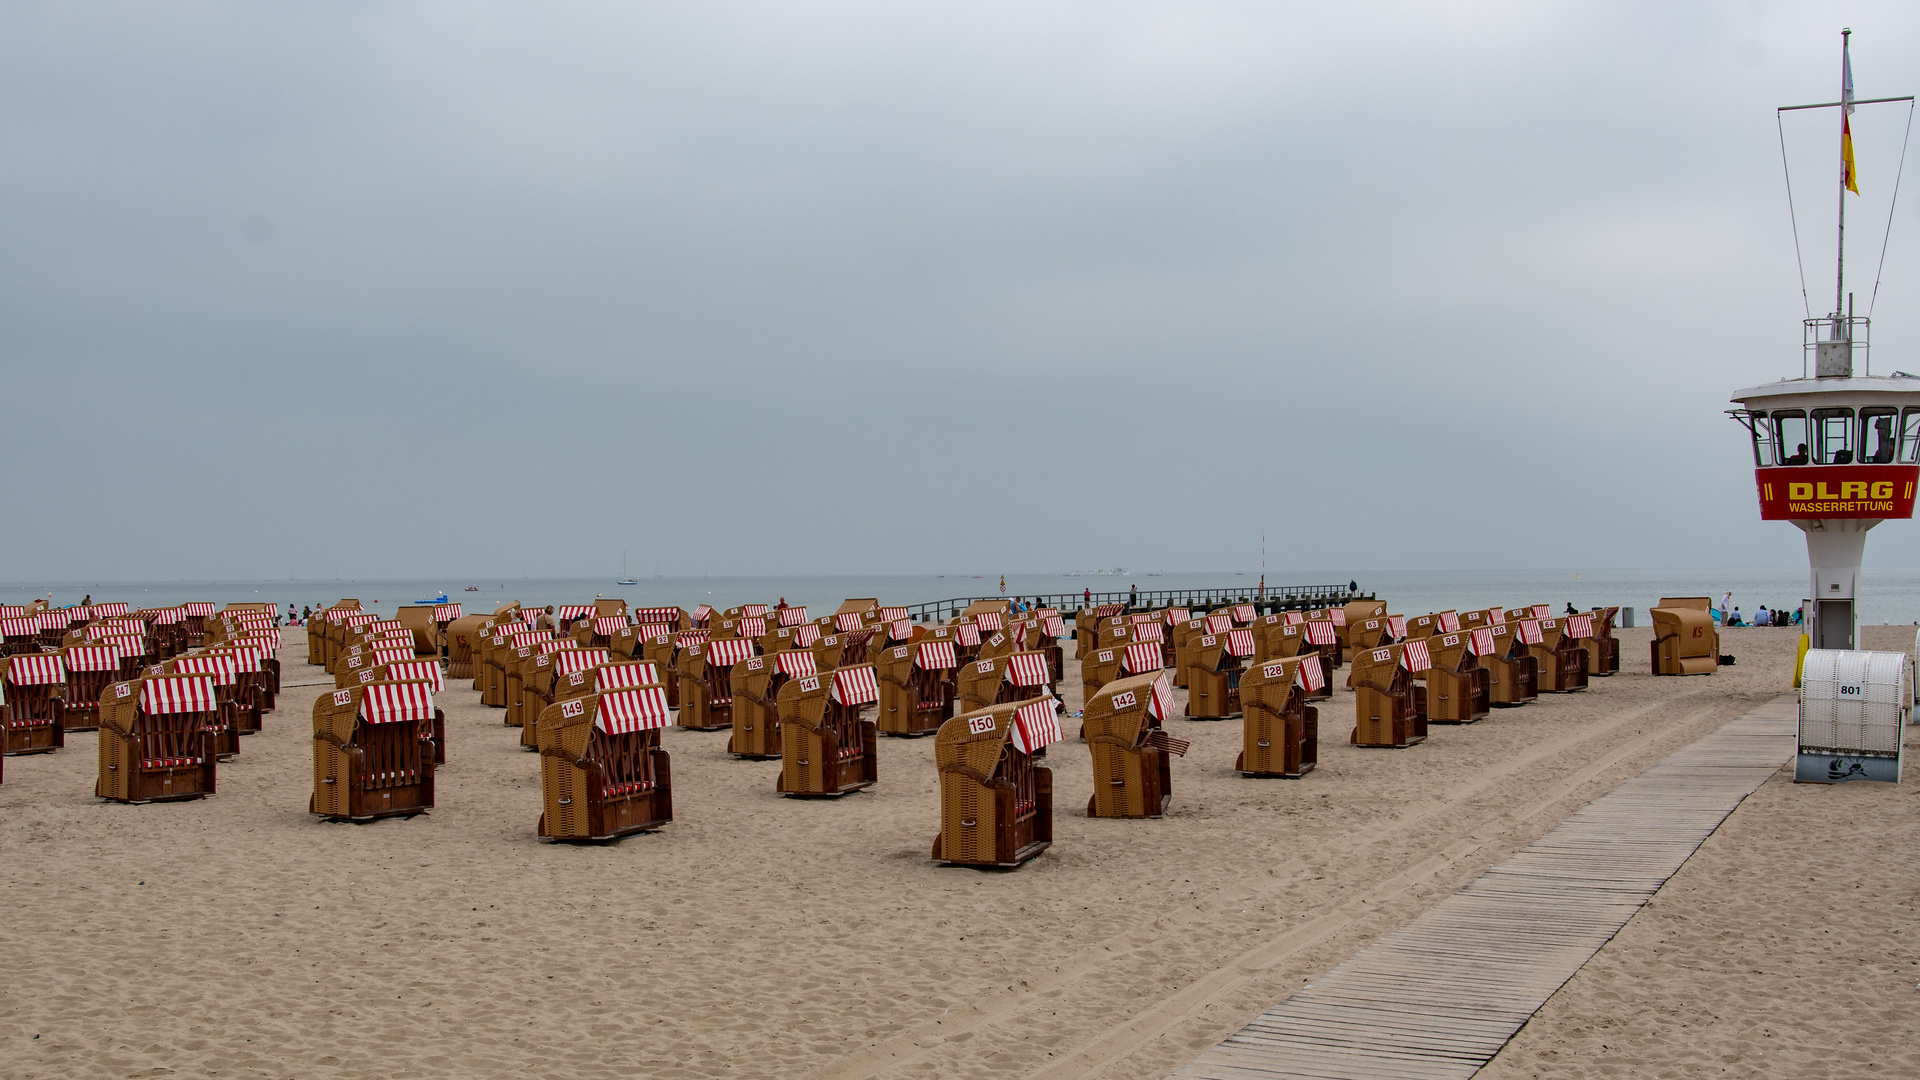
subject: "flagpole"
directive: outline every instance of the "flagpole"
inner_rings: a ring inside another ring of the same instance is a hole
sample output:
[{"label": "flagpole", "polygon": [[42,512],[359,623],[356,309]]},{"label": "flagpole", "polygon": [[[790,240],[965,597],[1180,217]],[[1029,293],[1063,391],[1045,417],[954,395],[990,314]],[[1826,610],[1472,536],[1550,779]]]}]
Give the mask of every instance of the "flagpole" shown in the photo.
[{"label": "flagpole", "polygon": [[[1836,320],[1843,310],[1844,292],[1844,262],[1845,196],[1847,192],[1847,165],[1843,154],[1840,169],[1838,200],[1838,238],[1836,299],[1834,309]],[[1846,137],[1851,98],[1849,44],[1850,28],[1843,28],[1843,74],[1840,112],[1843,126],[1842,139]],[[1836,326],[1835,340],[1841,339]]]}]

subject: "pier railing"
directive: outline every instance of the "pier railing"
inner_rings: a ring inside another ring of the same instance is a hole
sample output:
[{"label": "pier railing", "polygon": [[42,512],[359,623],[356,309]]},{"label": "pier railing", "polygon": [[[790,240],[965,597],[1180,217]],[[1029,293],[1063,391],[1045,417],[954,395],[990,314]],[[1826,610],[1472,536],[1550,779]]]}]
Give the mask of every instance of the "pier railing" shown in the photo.
[{"label": "pier railing", "polygon": [[[1123,603],[1136,610],[1181,606],[1201,611],[1242,603],[1253,603],[1264,615],[1285,610],[1304,610],[1375,598],[1371,593],[1355,591],[1339,585],[1268,585],[1263,592],[1256,583],[1220,587],[1127,591],[1090,591],[1059,593],[1019,594],[1019,598],[1031,601],[1037,597],[1042,607],[1056,607],[1068,616],[1087,604]],[[906,606],[912,619],[918,622],[942,621],[956,616],[971,603],[982,600],[1015,599],[1015,594],[958,597]]]}]

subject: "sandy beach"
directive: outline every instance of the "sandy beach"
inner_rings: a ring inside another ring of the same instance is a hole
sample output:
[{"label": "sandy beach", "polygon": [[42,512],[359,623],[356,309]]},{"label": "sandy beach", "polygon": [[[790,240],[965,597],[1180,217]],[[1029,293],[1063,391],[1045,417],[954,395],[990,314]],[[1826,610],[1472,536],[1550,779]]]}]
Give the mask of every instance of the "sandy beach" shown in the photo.
[{"label": "sandy beach", "polygon": [[[450,745],[432,814],[359,826],[311,819],[311,705],[325,677],[289,633],[280,706],[220,774],[216,798],[135,808],[94,799],[95,736],[75,733],[59,754],[8,759],[0,796],[0,878],[10,910],[0,1000],[0,1055],[6,1076],[447,1076],[1163,1077],[1274,1003],[1665,755],[1788,689],[1794,633],[1730,630],[1722,647],[1740,661],[1708,678],[1648,677],[1646,628],[1622,631],[1623,673],[1465,727],[1435,726],[1426,744],[1398,751],[1351,748],[1352,694],[1321,704],[1320,768],[1300,781],[1244,779],[1232,769],[1240,721],[1172,723],[1194,748],[1174,765],[1173,805],[1161,821],[1087,820],[1088,752],[1072,738],[1049,751],[1056,795],[1055,846],[1017,873],[941,868],[927,858],[938,818],[932,740],[882,739],[878,787],[834,802],[795,801],[773,793],[778,763],[734,760],[722,734],[670,730],[676,820],[661,831],[598,847],[537,842],[538,760],[463,681],[442,694]],[[1783,1055],[1796,1075],[1920,1072],[1911,1047],[1915,962],[1901,949],[1920,873],[1885,852],[1913,839],[1906,788],[1795,786],[1778,776],[1762,788],[1640,916],[1553,1000],[1490,1067],[1491,1076],[1772,1073]],[[1867,647],[1905,647],[1912,628],[1868,629]],[[1069,709],[1079,708],[1077,664],[1068,664]]]}]

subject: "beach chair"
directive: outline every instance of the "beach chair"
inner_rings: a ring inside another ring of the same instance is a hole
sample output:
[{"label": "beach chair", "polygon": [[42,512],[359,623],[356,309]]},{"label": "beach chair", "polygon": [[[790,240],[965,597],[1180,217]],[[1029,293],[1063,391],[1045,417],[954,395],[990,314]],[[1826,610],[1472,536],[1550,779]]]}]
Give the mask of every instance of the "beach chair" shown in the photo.
[{"label": "beach chair", "polygon": [[[556,652],[578,648],[571,639],[548,636],[554,631],[545,631],[540,633],[524,656],[517,647],[506,665],[507,725],[521,727],[523,740],[527,737],[526,725],[536,722],[535,700],[528,691],[528,682],[551,666],[553,656]],[[533,744],[523,741],[523,746],[533,750]]]},{"label": "beach chair", "polygon": [[275,703],[271,675],[266,662],[267,646],[252,639],[235,639],[203,649],[206,654],[229,656],[234,662],[235,681],[233,695],[236,706],[236,730],[241,734],[250,734],[261,730],[265,713],[273,710]]},{"label": "beach chair", "polygon": [[1191,719],[1222,719],[1240,715],[1242,711],[1239,692],[1239,684],[1247,664],[1252,660],[1255,650],[1254,634],[1251,629],[1242,627],[1202,636],[1196,640],[1189,676],[1189,696],[1185,715]]},{"label": "beach chair", "polygon": [[661,730],[668,725],[669,713],[664,687],[657,685],[615,689],[554,702],[539,719],[543,810],[536,830],[541,839],[600,842],[658,828],[672,820],[670,754],[661,746]]},{"label": "beach chair", "polygon": [[573,637],[582,647],[603,648],[609,647],[614,636],[624,629],[631,629],[631,625],[625,614],[609,615],[597,615],[575,622],[571,632]]},{"label": "beach chair", "polygon": [[1423,638],[1409,638],[1426,643],[1430,665],[1424,673],[1426,714],[1430,723],[1468,724],[1482,719],[1490,713],[1489,671],[1479,665],[1477,657],[1481,650],[1492,651],[1495,639],[1486,627],[1475,630],[1457,630]]},{"label": "beach chair", "polygon": [[164,661],[163,670],[170,674],[195,674],[209,676],[215,688],[216,707],[204,725],[214,736],[215,755],[223,761],[237,756],[241,749],[239,739],[243,731],[250,734],[259,729],[258,715],[240,700],[237,664],[233,656],[189,653]]},{"label": "beach chair", "polygon": [[1309,694],[1317,691],[1325,680],[1318,654],[1305,655],[1253,664],[1244,672],[1239,689],[1243,715],[1243,745],[1234,767],[1245,777],[1300,778],[1317,765],[1318,710],[1307,703]]},{"label": "beach chair", "polygon": [[929,638],[918,642],[894,645],[882,650],[873,661],[879,686],[876,726],[880,734],[911,737],[937,733],[953,716],[956,691],[954,677],[959,663],[953,641]]},{"label": "beach chair", "polygon": [[431,728],[435,713],[431,682],[376,682],[333,691],[316,699],[313,711],[314,788],[308,812],[329,820],[364,822],[395,815],[412,816],[434,807],[434,755]]},{"label": "beach chair", "polygon": [[1169,755],[1184,756],[1191,743],[1171,737],[1161,726],[1173,710],[1173,690],[1163,671],[1113,680],[1088,699],[1084,711],[1084,732],[1092,759],[1094,793],[1088,804],[1088,816],[1108,818],[1157,818],[1163,814],[1172,794]]},{"label": "beach chair", "polygon": [[[444,689],[445,681],[440,664],[431,658],[393,658],[364,673],[366,683],[377,682],[424,682],[429,684],[436,701]],[[444,710],[436,706],[429,722],[429,737],[433,747],[434,762],[436,766],[447,763]]]},{"label": "beach chair", "polygon": [[734,665],[731,677],[733,696],[732,729],[727,751],[743,759],[770,759],[782,756],[778,701],[779,689],[790,679],[817,676],[820,672],[815,653],[809,650],[791,649],[787,651],[743,658]]},{"label": "beach chair", "polygon": [[110,644],[77,644],[64,647],[59,655],[64,666],[66,677],[62,700],[62,726],[65,731],[91,731],[99,726],[99,696],[109,684],[119,679],[120,657],[118,648]]},{"label": "beach chair", "polygon": [[581,621],[590,620],[597,612],[592,604],[586,605],[557,605],[554,610],[555,629],[557,633],[571,637],[574,626]]},{"label": "beach chair", "polygon": [[611,653],[603,648],[582,648],[569,640],[570,648],[557,649],[536,659],[523,676],[520,708],[522,717],[521,744],[524,749],[537,751],[540,745],[537,728],[539,719],[561,694],[565,693],[565,678],[572,674],[588,672],[611,659]]},{"label": "beach chair", "polygon": [[1045,694],[1050,684],[1051,671],[1046,653],[1033,651],[1021,651],[990,658],[983,658],[959,663],[956,672],[955,692],[957,712],[969,712],[991,705],[1034,698]]},{"label": "beach chair", "polygon": [[1489,623],[1480,627],[1486,633],[1487,651],[1479,651],[1477,638],[1476,649],[1479,665],[1488,672],[1489,705],[1506,707],[1526,704],[1536,699],[1538,694],[1538,665],[1527,646],[1517,634],[1515,624]]},{"label": "beach chair", "polygon": [[932,846],[932,859],[952,865],[1013,868],[1033,858],[1050,846],[1052,835],[1052,771],[1036,762],[1046,746],[1061,739],[1057,700],[1050,698],[998,705],[947,719],[936,734],[935,753],[940,789],[941,826]]},{"label": "beach chair", "polygon": [[1619,641],[1614,636],[1615,622],[1619,610],[1618,606],[1596,607],[1589,612],[1568,617],[1571,629],[1575,620],[1585,619],[1587,632],[1581,638],[1582,647],[1589,653],[1589,677],[1604,677],[1619,673]]},{"label": "beach chair", "polygon": [[437,616],[438,605],[411,605],[397,607],[395,621],[412,634],[415,656],[439,659],[443,653],[444,640]]},{"label": "beach chair", "polygon": [[1406,636],[1404,616],[1381,615],[1354,621],[1347,626],[1347,643],[1350,652],[1362,649],[1376,649]]},{"label": "beach chair", "polygon": [[1425,642],[1419,641],[1354,652],[1347,683],[1355,691],[1356,723],[1350,742],[1357,746],[1383,748],[1406,748],[1423,741],[1427,734],[1424,689],[1413,680],[1431,666]]},{"label": "beach chair", "polygon": [[731,681],[734,666],[757,652],[753,640],[742,638],[716,638],[701,644],[696,644],[681,650],[677,665],[680,704],[676,724],[681,728],[700,731],[729,730],[733,728],[733,708],[734,694]]},{"label": "beach chair", "polygon": [[[1544,693],[1562,693],[1586,690],[1589,684],[1588,655],[1579,638],[1569,630],[1566,620],[1555,618],[1539,618],[1522,621],[1523,640],[1536,660],[1540,691]],[[1590,633],[1591,620],[1584,620]]]},{"label": "beach chair", "polygon": [[111,683],[101,694],[96,797],[126,803],[192,799],[216,792],[215,738],[205,725],[218,709],[213,681],[202,675],[158,675]]},{"label": "beach chair", "polygon": [[448,623],[442,636],[445,643],[447,665],[445,674],[448,679],[473,679],[475,675],[475,660],[477,646],[482,629],[491,620],[479,615],[463,616]]},{"label": "beach chair", "polygon": [[1650,612],[1654,633],[1650,646],[1651,670],[1654,675],[1687,675],[1712,674],[1717,671],[1720,647],[1717,627],[1713,620],[1710,598],[1704,597],[1662,598]]},{"label": "beach chair", "polygon": [[1088,652],[1094,648],[1098,631],[1103,620],[1119,615],[1124,611],[1124,605],[1120,604],[1085,605],[1074,614],[1075,659],[1084,659]]},{"label": "beach chair", "polygon": [[1410,617],[1405,620],[1406,632],[1404,636],[1409,639],[1427,639],[1439,634],[1455,633],[1461,631],[1461,624],[1456,611],[1449,610],[1440,612]]},{"label": "beach chair", "polygon": [[1083,702],[1109,682],[1131,675],[1147,674],[1161,669],[1162,654],[1157,642],[1127,642],[1109,647],[1096,649],[1081,661]]},{"label": "beach chair", "polygon": [[875,722],[861,718],[861,710],[878,700],[878,685],[872,664],[865,664],[787,681],[778,694],[783,763],[775,791],[791,796],[836,797],[877,784],[877,734]]},{"label": "beach chair", "polygon": [[64,747],[64,694],[68,673],[59,653],[21,653],[0,659],[0,755],[9,756],[49,752]]}]

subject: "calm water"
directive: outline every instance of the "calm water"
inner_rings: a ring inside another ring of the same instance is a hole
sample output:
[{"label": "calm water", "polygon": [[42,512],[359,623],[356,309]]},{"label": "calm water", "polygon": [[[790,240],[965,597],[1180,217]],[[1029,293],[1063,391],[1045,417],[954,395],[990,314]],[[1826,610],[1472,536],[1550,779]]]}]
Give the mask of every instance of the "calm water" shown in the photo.
[{"label": "calm water", "polygon": [[[435,580],[35,583],[0,584],[0,603],[17,604],[50,594],[57,605],[77,604],[88,592],[98,601],[126,601],[135,608],[165,606],[191,601],[246,602],[322,606],[342,597],[356,597],[370,610],[391,613],[396,606],[445,595],[476,613],[513,600],[531,604],[586,603],[597,596],[620,597],[633,605],[726,606],[781,599],[827,614],[847,597],[877,597],[886,603],[911,604],[956,597],[1000,595],[998,578],[903,576],[883,577],[642,578],[636,586],[617,586],[611,578]],[[1492,571],[1270,572],[1270,584],[1343,584],[1350,578],[1387,601],[1394,613],[1415,614],[1441,609],[1546,603],[1556,607],[1614,604],[1643,610],[1663,596],[1734,594],[1735,602],[1749,617],[1759,605],[1796,607],[1806,588],[1805,568],[1780,570]],[[1008,595],[1124,591],[1132,583],[1144,590],[1236,586],[1253,594],[1259,575],[1226,573],[1124,576],[1008,575]],[[1868,623],[1920,621],[1920,569],[1868,569],[1863,570],[1861,620]],[[481,591],[463,592],[470,583]]]}]

